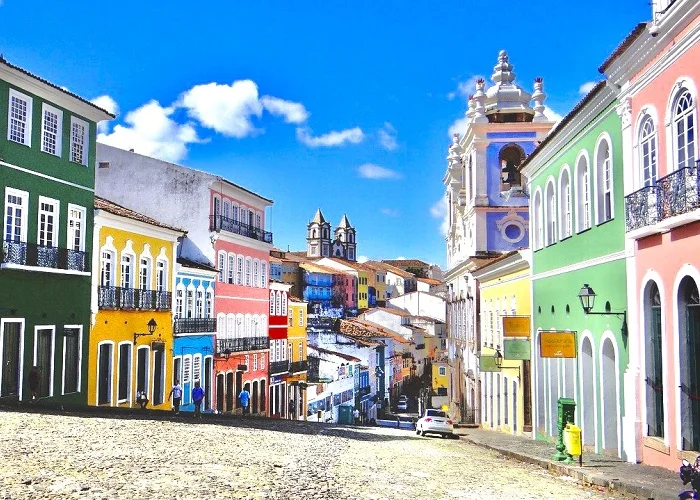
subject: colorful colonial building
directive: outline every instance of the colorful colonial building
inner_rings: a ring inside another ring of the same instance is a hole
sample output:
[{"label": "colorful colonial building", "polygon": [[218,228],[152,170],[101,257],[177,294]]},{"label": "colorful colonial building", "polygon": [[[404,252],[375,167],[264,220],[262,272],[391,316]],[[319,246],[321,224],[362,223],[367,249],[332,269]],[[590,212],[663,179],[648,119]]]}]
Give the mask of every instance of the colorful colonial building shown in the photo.
[{"label": "colorful colonial building", "polygon": [[287,340],[290,351],[289,359],[290,363],[288,382],[288,399],[294,402],[295,415],[288,415],[288,417],[302,420],[306,420],[307,396],[306,392],[308,364],[307,357],[307,303],[301,299],[292,296],[288,297],[288,317]]},{"label": "colorful colonial building", "polygon": [[269,372],[269,415],[275,417],[285,417],[287,414],[288,400],[287,396],[288,386],[287,380],[289,373],[293,350],[293,346],[288,343],[288,323],[289,293],[290,285],[277,282],[269,282],[269,337],[270,341]]},{"label": "colorful colonial building", "polygon": [[136,407],[138,395],[145,393],[148,408],[170,409],[171,405],[167,396],[171,385],[173,344],[172,318],[172,295],[177,243],[185,232],[99,197],[95,197],[94,255],[92,261],[92,308],[93,320],[89,338],[88,375],[88,405]]},{"label": "colorful colonial building", "polygon": [[93,236],[93,206],[96,126],[101,121],[111,119],[112,115],[91,103],[8,62],[0,56],[0,188],[2,193],[3,229],[0,253],[0,402],[31,400],[29,375],[35,365],[39,370],[38,399],[53,403],[84,405],[87,401],[87,365],[90,323],[91,263]]}]

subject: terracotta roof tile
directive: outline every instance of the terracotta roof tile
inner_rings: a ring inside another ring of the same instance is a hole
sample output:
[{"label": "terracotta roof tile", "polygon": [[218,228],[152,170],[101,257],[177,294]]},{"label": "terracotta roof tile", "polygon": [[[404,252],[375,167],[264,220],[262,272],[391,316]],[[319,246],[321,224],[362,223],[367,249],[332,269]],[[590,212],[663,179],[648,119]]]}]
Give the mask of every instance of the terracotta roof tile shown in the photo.
[{"label": "terracotta roof tile", "polygon": [[425,267],[429,267],[429,264],[420,260],[416,259],[397,259],[393,260],[382,260],[383,263],[386,263],[396,267],[418,267],[420,268]]},{"label": "terracotta roof tile", "polygon": [[308,348],[316,351],[320,353],[332,355],[339,357],[348,361],[357,362],[361,361],[360,359],[350,355],[322,348],[316,345],[312,344],[308,344]]},{"label": "terracotta roof tile", "polygon": [[113,214],[142,222],[159,227],[186,234],[186,230],[178,228],[165,224],[147,216],[95,195],[94,202],[94,208],[108,212]]},{"label": "terracotta roof tile", "polygon": [[647,22],[640,22],[635,27],[605,60],[597,70],[602,74],[612,63],[616,59],[625,52],[644,31],[647,25]]}]

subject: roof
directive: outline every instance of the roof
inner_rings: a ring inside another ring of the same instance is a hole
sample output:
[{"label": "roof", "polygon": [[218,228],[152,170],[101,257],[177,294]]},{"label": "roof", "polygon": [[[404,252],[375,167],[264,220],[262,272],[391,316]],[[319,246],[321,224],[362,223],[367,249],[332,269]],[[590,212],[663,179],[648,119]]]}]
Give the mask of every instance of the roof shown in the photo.
[{"label": "roof", "polygon": [[382,260],[382,262],[392,265],[396,267],[429,267],[429,264],[417,259],[397,259],[393,260]]},{"label": "roof", "polygon": [[395,308],[379,307],[375,307],[366,311],[364,314],[370,313],[374,311],[382,311],[397,315],[403,317],[413,317],[413,315],[408,312],[401,309]]},{"label": "roof", "polygon": [[94,208],[108,212],[113,214],[159,227],[186,234],[186,230],[174,227],[163,223],[149,217],[117,204],[113,202],[97,196],[94,196]]},{"label": "roof", "polygon": [[246,192],[262,200],[270,203],[271,205],[274,204],[274,201],[246,188],[239,185],[222,177],[218,177],[219,180],[228,184],[236,188]]},{"label": "roof", "polygon": [[335,351],[332,351],[312,344],[308,344],[308,348],[318,351],[319,353],[333,355],[339,357],[348,361],[357,362],[361,361],[360,359],[353,356]]},{"label": "roof", "polygon": [[327,257],[330,261],[336,262],[356,270],[363,271],[374,271],[374,269],[370,267],[365,265],[365,264],[352,261],[346,261],[346,260],[333,257]]},{"label": "roof", "polygon": [[428,331],[424,329],[424,328],[408,324],[410,325],[402,325],[409,329],[413,331],[422,333],[423,334],[428,334]]},{"label": "roof", "polygon": [[352,228],[352,227],[347,217],[348,216],[344,214],[342,217],[340,222],[338,226],[340,228]]},{"label": "roof", "polygon": [[599,73],[603,73],[616,59],[624,53],[645,30],[647,23],[645,22],[640,22],[633,29],[613,51],[605,60],[598,69]]},{"label": "roof", "polygon": [[398,333],[371,322],[354,318],[355,319],[343,319],[339,320],[339,332],[348,335],[364,336],[371,338],[387,338],[403,344],[409,344],[410,342]]},{"label": "roof", "polygon": [[218,272],[218,269],[213,266],[203,263],[198,262],[182,257],[177,257],[177,263],[190,268],[194,268],[203,270],[212,271]]},{"label": "roof", "polygon": [[306,301],[302,299],[295,296],[289,295],[288,296],[288,301],[296,303],[306,303]]},{"label": "roof", "polygon": [[414,316],[415,321],[416,320],[434,323],[437,324],[444,324],[445,322],[441,320],[434,318],[426,316]]},{"label": "roof", "polygon": [[384,262],[374,261],[368,261],[373,265],[381,268],[386,271],[391,272],[401,277],[406,278],[413,278],[416,276],[411,273],[403,270],[390,264]]},{"label": "roof", "polygon": [[520,170],[524,169],[541,150],[572,120],[581,109],[587,104],[604,88],[606,84],[604,80],[600,80],[594,87],[557,125],[556,127],[552,129],[548,135],[522,163],[519,168]]},{"label": "roof", "polygon": [[476,269],[476,270],[480,270],[485,268],[491,265],[499,262],[508,258],[509,257],[518,253],[518,250],[513,250],[515,251],[510,251],[505,253],[499,257],[489,261],[490,262],[485,263]]},{"label": "roof", "polygon": [[441,281],[436,279],[430,278],[428,278],[416,277],[417,281],[423,282],[432,285],[437,285],[441,284]]},{"label": "roof", "polygon": [[321,208],[319,208],[311,222],[314,223],[320,224],[324,224],[327,222],[326,221],[320,209]]},{"label": "roof", "polygon": [[315,272],[329,274],[348,274],[343,271],[324,266],[311,262],[300,262],[298,266],[310,272]]},{"label": "roof", "polygon": [[90,101],[81,97],[80,96],[54,84],[24,69],[9,62],[0,54],[0,63],[10,68],[20,72],[45,84],[67,95],[80,101],[113,118],[117,116],[96,105]]}]

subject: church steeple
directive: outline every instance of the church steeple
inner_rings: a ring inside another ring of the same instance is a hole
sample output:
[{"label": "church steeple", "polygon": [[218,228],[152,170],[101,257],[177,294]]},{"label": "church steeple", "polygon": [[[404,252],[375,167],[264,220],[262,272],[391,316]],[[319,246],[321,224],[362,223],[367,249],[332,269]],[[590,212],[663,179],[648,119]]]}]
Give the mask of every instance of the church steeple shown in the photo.
[{"label": "church steeple", "polygon": [[307,226],[307,257],[326,257],[330,256],[331,238],[331,226],[325,219],[319,207],[313,218]]},{"label": "church steeple", "polygon": [[335,230],[335,240],[333,243],[333,256],[340,256],[350,261],[356,261],[357,256],[356,249],[356,231],[345,214],[342,217],[340,222]]}]

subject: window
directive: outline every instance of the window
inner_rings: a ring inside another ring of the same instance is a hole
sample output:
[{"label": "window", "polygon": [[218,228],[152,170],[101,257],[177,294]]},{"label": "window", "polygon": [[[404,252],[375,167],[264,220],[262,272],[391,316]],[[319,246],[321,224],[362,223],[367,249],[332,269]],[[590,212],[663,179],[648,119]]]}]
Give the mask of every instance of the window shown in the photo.
[{"label": "window", "polygon": [[49,105],[44,103],[42,106],[42,134],[41,151],[61,157],[62,127],[63,112]]},{"label": "window", "polygon": [[545,194],[544,221],[545,245],[550,245],[555,243],[556,239],[556,199],[554,191],[554,182],[551,181],[547,183]]},{"label": "window", "polygon": [[208,318],[212,318],[213,316],[213,293],[210,288],[206,292],[206,317]]},{"label": "window", "polygon": [[693,168],[695,160],[695,121],[694,114],[695,108],[693,99],[690,93],[687,89],[683,88],[678,96],[674,107],[673,128],[672,134],[676,156],[676,165],[678,170],[685,168]]},{"label": "window", "polygon": [[571,236],[572,232],[572,226],[571,217],[572,213],[571,200],[571,186],[568,168],[564,168],[561,173],[560,180],[560,190],[559,194],[560,198],[560,240]]},{"label": "window", "polygon": [[251,286],[251,265],[252,263],[250,258],[246,258],[245,265],[245,285],[247,286]]},{"label": "window", "polygon": [[58,236],[58,226],[59,209],[60,201],[40,196],[39,199],[38,230],[37,241],[38,245],[45,247],[56,247]]},{"label": "window", "polygon": [[126,402],[129,398],[129,391],[131,384],[131,353],[132,345],[129,343],[123,343],[119,345],[118,358],[118,390],[117,399],[118,403]]},{"label": "window", "polygon": [[238,285],[242,285],[243,283],[243,257],[238,255],[237,260],[236,281],[237,286]]},{"label": "window", "polygon": [[31,147],[32,106],[32,100],[31,98],[10,88],[9,95],[8,137],[8,140],[22,144]]},{"label": "window", "polygon": [[300,308],[299,311],[299,321],[298,326],[304,326],[304,312],[303,308]]},{"label": "window", "polygon": [[28,192],[18,190],[10,188],[6,188],[5,193],[5,224],[4,241],[18,243],[27,241],[27,231],[28,223],[27,219],[28,213]]},{"label": "window", "polygon": [[85,251],[85,240],[84,225],[86,217],[86,209],[77,205],[69,204],[68,207],[68,224],[67,247],[69,250],[78,251]]},{"label": "window", "polygon": [[287,313],[287,302],[288,298],[286,293],[282,292],[281,305],[281,315],[286,317]]},{"label": "window", "polygon": [[655,184],[657,177],[657,167],[656,132],[653,120],[649,115],[644,120],[640,128],[639,147],[642,186],[647,187]]},{"label": "window", "polygon": [[157,270],[156,271],[156,290],[160,292],[167,290],[167,270],[165,261],[159,259],[156,266]]},{"label": "window", "polygon": [[254,259],[253,264],[253,286],[258,287],[259,285],[259,261]]},{"label": "window", "polygon": [[235,255],[233,254],[229,254],[228,257],[228,281],[229,285],[234,283],[235,261]]},{"label": "window", "polygon": [[142,290],[150,290],[150,259],[143,257],[140,258],[139,277],[139,288]]},{"label": "window", "polygon": [[275,291],[271,290],[269,296],[269,300],[270,310],[269,314],[272,316],[275,315]]},{"label": "window", "polygon": [[588,160],[586,155],[581,155],[577,161],[576,172],[576,213],[577,231],[580,232],[590,228],[590,194],[589,173]]},{"label": "window", "polygon": [[63,333],[64,342],[63,361],[63,394],[80,392],[80,385],[81,379],[80,375],[81,355],[82,327],[65,327]]},{"label": "window", "polygon": [[70,161],[87,166],[88,156],[88,134],[89,128],[87,123],[75,117],[71,117],[70,154]]},{"label": "window", "polygon": [[258,358],[257,354],[253,354],[253,370],[256,371],[258,370]]},{"label": "window", "polygon": [[257,228],[261,228],[261,214],[256,213],[255,216],[255,227]]},{"label": "window", "polygon": [[298,348],[298,352],[299,356],[298,360],[301,361],[304,359],[303,356],[303,342],[299,342]]},{"label": "window", "polygon": [[290,361],[292,360],[293,356],[293,346],[291,342],[289,342],[288,345],[288,356],[287,360]]},{"label": "window", "polygon": [[133,288],[133,269],[132,271],[133,260],[132,256],[128,254],[122,254],[121,259],[121,288]]},{"label": "window", "polygon": [[277,315],[278,316],[282,314],[282,293],[278,290],[277,289],[275,296],[275,315]]},{"label": "window", "polygon": [[219,270],[218,281],[220,282],[224,282],[225,277],[226,265],[226,254],[220,251],[219,256]]},{"label": "window", "polygon": [[[260,367],[259,365],[260,370],[264,370],[265,368],[265,353],[260,353]],[[264,381],[260,382],[263,384],[261,394],[261,400],[265,401],[264,400]]]},{"label": "window", "polygon": [[244,207],[240,207],[240,220],[242,224],[247,224],[247,217],[248,217],[246,208]]},{"label": "window", "polygon": [[175,314],[176,318],[182,318],[183,316],[184,289],[179,285],[176,291],[176,301]]},{"label": "window", "polygon": [[201,288],[196,291],[196,317],[201,318],[205,317],[204,316],[204,292]]},{"label": "window", "polygon": [[294,311],[292,307],[290,307],[288,311],[288,326],[293,326],[293,319]]},{"label": "window", "polygon": [[224,200],[223,205],[223,217],[227,219],[230,217],[230,204],[228,200]]},{"label": "window", "polygon": [[439,369],[439,375],[441,376],[445,376],[446,374],[446,367],[442,366],[440,366]]},{"label": "window", "polygon": [[195,316],[194,299],[194,289],[189,287],[193,286],[191,284],[186,291],[186,317],[191,318]]},{"label": "window", "polygon": [[114,253],[110,251],[104,250],[101,252],[100,269],[100,286],[107,287],[114,286]]},{"label": "window", "polygon": [[645,372],[646,391],[647,436],[664,437],[664,394],[663,371],[662,338],[663,334],[661,316],[661,298],[657,284],[652,281],[647,287],[645,295]]},{"label": "window", "polygon": [[597,223],[601,224],[610,220],[613,218],[612,181],[612,163],[609,143],[607,139],[602,139],[598,144],[596,156],[596,205]]},{"label": "window", "polygon": [[183,372],[181,381],[183,385],[191,382],[192,370],[192,356],[183,356]]},{"label": "window", "polygon": [[200,354],[198,354],[193,356],[193,382],[201,381],[201,361],[202,359]]},{"label": "window", "polygon": [[261,279],[261,283],[260,287],[267,288],[268,284],[267,279],[267,263],[263,262],[261,262],[261,269],[260,273]]},{"label": "window", "polygon": [[136,363],[137,361],[136,373],[136,388],[137,392],[146,392],[148,397],[150,387],[149,380],[149,359],[150,349],[147,347],[139,347],[137,351],[137,356]]}]

